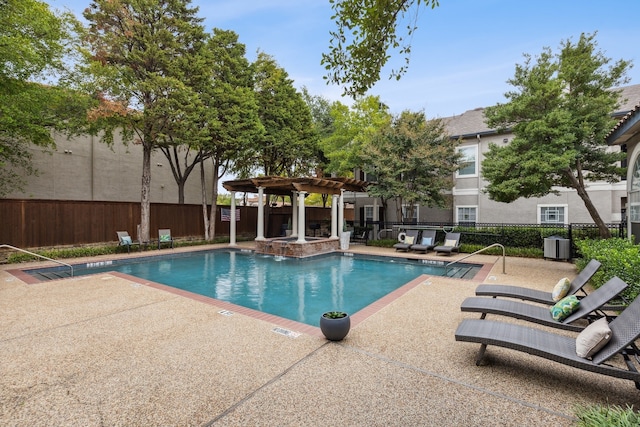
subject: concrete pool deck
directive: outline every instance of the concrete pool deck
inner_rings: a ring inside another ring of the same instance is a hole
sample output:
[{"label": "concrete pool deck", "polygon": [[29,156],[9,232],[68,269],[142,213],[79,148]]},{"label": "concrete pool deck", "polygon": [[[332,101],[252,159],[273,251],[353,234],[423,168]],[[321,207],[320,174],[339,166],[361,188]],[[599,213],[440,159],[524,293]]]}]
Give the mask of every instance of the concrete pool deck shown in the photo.
[{"label": "concrete pool deck", "polygon": [[[254,425],[313,426],[330,423],[353,426],[394,425],[483,426],[491,425],[571,425],[575,406],[601,404],[640,406],[640,392],[632,382],[586,372],[515,351],[490,346],[487,350],[488,366],[477,367],[473,362],[479,345],[455,342],[453,333],[461,319],[478,316],[460,311],[461,300],[472,295],[478,283],[509,283],[549,289],[562,277],[574,277],[576,268],[567,262],[514,258],[506,259],[506,274],[502,273],[502,259],[496,256],[476,255],[468,261],[489,265],[480,281],[429,277],[360,320],[341,343],[328,342],[317,333],[294,330],[284,335],[280,326],[266,319],[236,311],[230,315],[220,306],[115,275],[105,274],[29,285],[8,272],[17,265],[0,265],[0,425],[30,426],[195,425],[235,426]],[[393,250],[356,245],[350,251],[397,255]],[[400,254],[404,256],[446,260],[457,257]],[[146,255],[168,253],[171,249],[142,253]],[[204,247],[173,250],[200,250]]]}]

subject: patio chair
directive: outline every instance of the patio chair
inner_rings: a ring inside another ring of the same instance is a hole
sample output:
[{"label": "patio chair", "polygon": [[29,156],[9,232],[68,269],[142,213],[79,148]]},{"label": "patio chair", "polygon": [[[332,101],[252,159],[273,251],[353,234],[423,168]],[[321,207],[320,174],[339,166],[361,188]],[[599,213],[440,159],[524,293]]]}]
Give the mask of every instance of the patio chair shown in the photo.
[{"label": "patio chair", "polygon": [[[636,298],[622,313],[608,324],[611,332],[609,341],[599,350],[593,354],[591,360],[578,356],[576,351],[578,342],[576,338],[562,334],[557,334],[549,331],[516,324],[489,320],[471,319],[465,319],[459,325],[455,333],[455,341],[481,343],[475,362],[478,367],[482,362],[487,346],[492,345],[520,351],[580,369],[618,378],[626,379],[634,381],[636,388],[640,390],[640,374],[637,369],[639,351],[634,343],[640,336],[640,298]],[[616,355],[621,355],[624,359],[627,369],[605,363]],[[634,355],[635,362],[629,356]]]},{"label": "patio chair", "polygon": [[[629,285],[617,277],[613,277],[598,289],[581,299],[578,308],[565,319],[561,321],[554,320],[550,312],[550,307],[506,299],[475,297],[466,298],[461,305],[461,311],[481,313],[481,319],[485,318],[487,314],[493,314],[507,316],[556,328],[577,331],[582,331],[586,325],[572,324],[579,319],[592,320],[593,318],[606,316],[602,310],[604,305],[609,301],[614,298]],[[592,315],[595,311],[596,315]]]},{"label": "patio chair", "polygon": [[[484,284],[477,287],[475,293],[478,296],[505,297],[514,298],[551,305],[555,303],[552,297],[552,292],[543,291],[529,288],[510,285],[498,285]],[[578,275],[572,280],[567,295],[574,295],[580,291],[586,295],[586,293],[583,288],[586,284],[593,276],[602,265],[599,261],[592,259]]]},{"label": "patio chair", "polygon": [[118,245],[120,246],[124,246],[127,248],[127,252],[130,253],[131,246],[138,245],[139,248],[141,246],[140,245],[138,241],[134,241],[131,237],[127,231],[117,231],[118,241],[119,241]]},{"label": "patio chair", "polygon": [[396,251],[408,251],[412,245],[418,241],[420,234],[419,230],[410,229],[406,231],[405,236],[403,240],[393,245]]},{"label": "patio chair", "polygon": [[452,252],[459,252],[460,244],[460,233],[446,233],[445,238],[443,245],[437,246],[433,248],[434,252],[439,253],[444,253],[450,256]]},{"label": "patio chair", "polygon": [[159,229],[158,232],[158,249],[161,249],[161,245],[164,244],[170,244],[170,246],[173,250],[173,239],[171,235],[171,230],[169,229]]},{"label": "patio chair", "polygon": [[421,252],[425,253],[433,249],[436,245],[436,230],[426,230],[422,232],[420,241],[410,246],[410,250],[417,252]]}]

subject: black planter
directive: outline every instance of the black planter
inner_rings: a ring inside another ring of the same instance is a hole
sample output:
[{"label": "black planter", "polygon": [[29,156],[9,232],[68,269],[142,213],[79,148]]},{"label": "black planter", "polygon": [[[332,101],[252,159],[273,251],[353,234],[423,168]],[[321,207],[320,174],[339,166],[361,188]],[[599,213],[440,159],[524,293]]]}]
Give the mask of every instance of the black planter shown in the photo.
[{"label": "black planter", "polygon": [[326,317],[326,312],[320,317],[320,327],[322,332],[328,340],[335,341],[339,341],[343,339],[348,333],[350,329],[350,319],[349,315],[345,313],[345,317],[337,318]]}]

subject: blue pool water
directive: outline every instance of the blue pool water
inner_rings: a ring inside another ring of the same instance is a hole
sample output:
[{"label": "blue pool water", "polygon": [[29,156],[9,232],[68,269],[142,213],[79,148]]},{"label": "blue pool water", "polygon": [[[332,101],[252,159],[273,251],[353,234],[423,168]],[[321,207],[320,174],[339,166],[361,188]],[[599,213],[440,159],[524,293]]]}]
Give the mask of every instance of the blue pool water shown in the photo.
[{"label": "blue pool water", "polygon": [[[395,258],[346,256],[341,254],[300,259],[258,255],[251,252],[219,250],[215,251],[203,251],[173,256],[151,257],[123,262],[116,261],[108,265],[96,265],[75,266],[75,276],[111,271],[116,271],[289,319],[318,327],[320,314],[330,310],[341,310],[353,314],[422,274],[433,275],[445,275],[444,267],[422,263],[418,261]],[[31,274],[41,274],[43,270],[31,270]]]}]

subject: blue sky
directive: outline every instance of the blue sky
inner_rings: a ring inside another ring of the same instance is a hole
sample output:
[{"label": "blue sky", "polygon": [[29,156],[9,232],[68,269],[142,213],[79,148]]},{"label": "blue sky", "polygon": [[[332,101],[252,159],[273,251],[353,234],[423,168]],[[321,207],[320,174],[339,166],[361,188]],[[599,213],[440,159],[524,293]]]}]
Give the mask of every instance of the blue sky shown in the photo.
[{"label": "blue sky", "polygon": [[[388,80],[388,74],[368,93],[379,96],[396,114],[403,110],[424,111],[428,117],[448,117],[479,107],[485,107],[504,101],[504,93],[511,88],[505,81],[513,76],[516,64],[524,62],[523,53],[538,55],[546,45],[556,51],[562,40],[570,38],[577,40],[582,32],[589,33],[597,31],[598,46],[608,58],[632,60],[636,66],[629,71],[630,84],[640,84],[640,50],[637,45],[640,35],[637,19],[640,14],[640,0],[624,0],[611,3],[605,0],[548,0],[528,1],[506,0],[440,0],[440,6],[434,9],[421,7],[417,32],[413,38],[411,64],[408,72],[400,81]],[[350,99],[341,99],[342,88],[326,85],[323,79],[325,69],[320,65],[321,53],[328,51],[329,33],[334,27],[331,17],[332,11],[328,0],[192,0],[209,31],[215,27],[235,31],[246,46],[248,59],[254,61],[258,49],[272,56],[289,74],[298,89],[305,85],[312,94],[350,104]],[[89,0],[47,0],[53,9],[71,9],[78,17],[89,4]],[[391,67],[398,68],[403,59],[396,55],[391,61]]]}]

